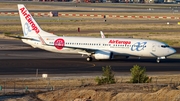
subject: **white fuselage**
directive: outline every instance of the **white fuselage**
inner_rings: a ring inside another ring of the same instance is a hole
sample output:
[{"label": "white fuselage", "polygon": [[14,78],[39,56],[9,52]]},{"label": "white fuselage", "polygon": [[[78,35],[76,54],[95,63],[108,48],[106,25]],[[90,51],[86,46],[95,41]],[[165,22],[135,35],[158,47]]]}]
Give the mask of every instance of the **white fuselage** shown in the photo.
[{"label": "white fuselage", "polygon": [[[61,53],[65,53],[84,54],[89,54],[88,50],[89,51],[93,50],[108,51],[113,53],[113,55],[131,56],[148,57],[165,57],[173,54],[174,52],[175,54],[175,50],[164,43],[158,41],[150,40],[139,39],[121,38],[98,38],[80,37],[45,37],[42,39],[48,44],[44,45],[39,41],[37,39],[36,41],[34,40],[22,39],[22,41],[36,48],[38,48],[53,52]],[[59,39],[62,39],[59,41],[55,41]],[[60,48],[57,47],[59,46]],[[63,39],[63,43],[62,41]]]}]

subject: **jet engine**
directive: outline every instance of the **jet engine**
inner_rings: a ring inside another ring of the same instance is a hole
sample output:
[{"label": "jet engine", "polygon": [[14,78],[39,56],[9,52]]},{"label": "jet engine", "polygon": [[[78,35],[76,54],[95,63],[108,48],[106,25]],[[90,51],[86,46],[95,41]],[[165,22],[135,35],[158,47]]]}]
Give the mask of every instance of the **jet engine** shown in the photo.
[{"label": "jet engine", "polygon": [[113,53],[109,51],[96,51],[94,55],[94,58],[98,60],[105,59],[112,59]]}]

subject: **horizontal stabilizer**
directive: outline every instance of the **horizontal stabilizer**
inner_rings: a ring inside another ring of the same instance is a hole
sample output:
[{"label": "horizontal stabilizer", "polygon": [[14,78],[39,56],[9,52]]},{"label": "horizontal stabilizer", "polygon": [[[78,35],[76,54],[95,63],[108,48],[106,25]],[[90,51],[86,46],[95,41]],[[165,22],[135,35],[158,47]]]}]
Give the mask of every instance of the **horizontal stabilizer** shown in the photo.
[{"label": "horizontal stabilizer", "polygon": [[5,36],[10,37],[20,39],[26,39],[33,40],[35,39],[31,38],[20,36],[15,36],[7,35]]}]

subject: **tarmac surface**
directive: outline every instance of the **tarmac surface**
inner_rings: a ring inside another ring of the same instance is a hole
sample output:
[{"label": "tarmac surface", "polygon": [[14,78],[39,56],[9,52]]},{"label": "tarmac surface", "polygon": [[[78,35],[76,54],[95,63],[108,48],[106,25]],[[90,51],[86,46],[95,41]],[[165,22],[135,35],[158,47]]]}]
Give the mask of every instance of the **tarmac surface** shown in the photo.
[{"label": "tarmac surface", "polygon": [[[138,13],[146,12],[155,13],[167,13],[178,12],[179,9],[180,11],[180,6],[179,8],[178,4],[160,5],[152,4],[130,3],[126,3],[126,5],[123,3],[100,3],[92,4],[84,3],[66,2],[67,3],[60,2],[50,2],[46,3],[42,2],[25,2],[19,1],[21,2],[11,2],[13,4],[27,4],[39,5],[44,5],[58,7],[58,6],[63,8],[65,7],[74,8],[70,10],[53,10],[55,9],[47,10],[29,10],[32,12],[47,12],[51,11],[66,12],[103,12],[101,11],[108,12],[119,12]],[[18,10],[10,9],[0,9],[0,11],[16,12]],[[80,8],[82,10],[80,10],[76,8]],[[9,3],[11,3],[10,2],[6,2]]]},{"label": "tarmac surface", "polygon": [[[136,57],[132,57],[128,59],[124,59],[104,60],[100,61],[94,60],[91,62],[86,62],[86,57],[82,57],[79,53],[79,55],[63,54],[54,53],[38,49],[34,49],[27,45],[21,42],[21,40],[0,39],[0,77],[3,77],[7,75],[13,75],[13,77],[16,75],[31,75],[35,76],[37,70],[38,70],[38,74],[43,74],[45,73],[50,74],[54,76],[58,75],[65,76],[86,76],[101,75],[102,73],[102,67],[109,65],[111,66],[113,71],[118,75],[128,75],[130,74],[130,70],[134,65],[138,65],[142,67],[145,67],[147,72],[151,74],[151,73],[156,74],[178,74],[180,71],[180,58],[177,58],[171,57],[167,59],[163,60],[162,59],[160,63],[156,63],[156,59],[154,58],[143,58],[139,59]],[[180,53],[180,48],[175,48],[177,51],[177,53]],[[19,47],[17,48],[14,47]]]}]

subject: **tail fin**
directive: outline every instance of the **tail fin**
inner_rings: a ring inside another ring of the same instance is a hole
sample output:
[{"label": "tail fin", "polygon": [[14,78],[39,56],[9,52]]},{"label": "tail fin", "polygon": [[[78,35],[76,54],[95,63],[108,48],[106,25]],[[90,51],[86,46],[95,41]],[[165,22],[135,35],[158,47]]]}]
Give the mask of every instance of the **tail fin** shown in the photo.
[{"label": "tail fin", "polygon": [[37,23],[29,12],[23,4],[18,4],[18,9],[20,17],[22,28],[24,36],[24,37],[39,36],[39,35],[42,36],[57,36],[50,33],[43,31]]}]

